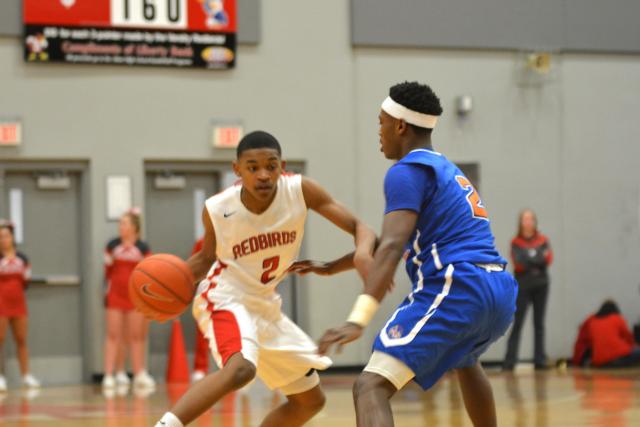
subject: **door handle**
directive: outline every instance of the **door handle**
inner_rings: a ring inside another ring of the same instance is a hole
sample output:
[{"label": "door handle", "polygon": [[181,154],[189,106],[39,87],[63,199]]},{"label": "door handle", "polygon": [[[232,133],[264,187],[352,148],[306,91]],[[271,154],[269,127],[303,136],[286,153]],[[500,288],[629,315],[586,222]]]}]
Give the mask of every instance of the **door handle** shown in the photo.
[{"label": "door handle", "polygon": [[80,277],[77,275],[35,275],[30,279],[30,283],[39,285],[56,286],[76,286],[80,285]]}]

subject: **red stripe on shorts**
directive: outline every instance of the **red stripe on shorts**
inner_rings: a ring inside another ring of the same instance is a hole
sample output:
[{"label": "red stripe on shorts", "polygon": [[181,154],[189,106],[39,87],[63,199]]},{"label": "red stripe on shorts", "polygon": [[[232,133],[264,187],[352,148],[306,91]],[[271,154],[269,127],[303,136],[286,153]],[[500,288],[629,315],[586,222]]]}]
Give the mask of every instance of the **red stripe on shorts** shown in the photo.
[{"label": "red stripe on shorts", "polygon": [[[220,261],[218,261],[218,266],[214,270],[207,278],[209,285],[201,295],[206,299],[206,295],[210,290],[215,288],[217,285],[216,278],[221,274],[223,270],[227,268],[227,265]],[[210,301],[207,307],[209,311],[213,311],[213,305]]]},{"label": "red stripe on shorts", "polygon": [[216,347],[222,359],[223,366],[226,365],[227,360],[234,354],[242,351],[241,336],[239,326],[234,314],[226,310],[219,310],[211,312],[211,318]]},{"label": "red stripe on shorts", "polygon": [[227,268],[227,265],[220,261],[218,261],[218,267],[214,269],[214,270],[209,277],[206,278],[211,281],[219,275],[221,274],[222,270],[223,270]]}]

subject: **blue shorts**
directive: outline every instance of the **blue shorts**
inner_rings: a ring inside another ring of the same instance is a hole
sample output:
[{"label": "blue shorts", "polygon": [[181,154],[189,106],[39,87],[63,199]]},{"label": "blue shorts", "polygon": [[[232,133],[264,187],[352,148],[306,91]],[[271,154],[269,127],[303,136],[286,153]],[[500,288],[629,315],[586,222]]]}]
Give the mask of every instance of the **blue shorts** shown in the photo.
[{"label": "blue shorts", "polygon": [[479,357],[494,342],[506,332],[513,318],[517,293],[517,283],[510,273],[503,271],[490,271],[469,263],[456,263],[447,266],[433,275],[424,277],[421,288],[419,283],[414,287],[414,291],[403,301],[376,338],[372,350],[385,353],[400,360],[416,374],[414,380],[425,390],[429,388],[450,369],[462,368],[475,365]]}]

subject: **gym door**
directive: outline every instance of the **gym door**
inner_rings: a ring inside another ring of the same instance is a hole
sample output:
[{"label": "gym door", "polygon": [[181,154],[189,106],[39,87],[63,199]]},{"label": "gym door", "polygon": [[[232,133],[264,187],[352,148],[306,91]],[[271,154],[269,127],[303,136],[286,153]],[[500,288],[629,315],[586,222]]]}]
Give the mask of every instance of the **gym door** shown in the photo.
[{"label": "gym door", "polygon": [[[156,172],[147,170],[145,188],[145,213],[144,218],[145,238],[149,243],[153,253],[170,253],[186,259],[190,256],[195,241],[202,236],[204,231],[201,222],[201,214],[205,199],[218,192],[219,184],[218,174],[214,172]],[[164,372],[165,362],[171,329],[170,321],[164,324],[153,322],[149,333],[149,349],[152,368],[157,367],[157,372]],[[196,326],[189,308],[180,318],[188,352],[193,352],[195,344],[195,334]]]},{"label": "gym door", "polygon": [[[45,384],[81,382],[83,377],[81,295],[80,231],[81,227],[80,202],[80,173],[36,170],[14,171],[8,170],[0,181],[0,217],[9,218],[17,225],[18,250],[26,254],[31,263],[33,280],[26,292],[29,317],[29,333],[28,337],[31,371]],[[7,373],[16,381],[18,372],[13,339],[6,339]]]}]

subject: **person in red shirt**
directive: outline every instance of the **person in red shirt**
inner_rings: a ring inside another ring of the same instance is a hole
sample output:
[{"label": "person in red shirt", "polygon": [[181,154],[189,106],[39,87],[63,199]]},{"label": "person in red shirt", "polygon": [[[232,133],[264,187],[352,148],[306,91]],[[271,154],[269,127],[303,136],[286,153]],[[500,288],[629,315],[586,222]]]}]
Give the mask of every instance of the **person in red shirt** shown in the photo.
[{"label": "person in red shirt", "polygon": [[25,292],[31,273],[31,268],[27,257],[22,253],[16,250],[14,234],[14,226],[9,222],[0,219],[0,392],[6,391],[7,385],[4,375],[3,351],[5,338],[10,325],[16,344],[19,363],[23,385],[27,387],[40,387],[40,382],[29,372],[29,362],[27,342],[28,324],[28,319]]},{"label": "person in red shirt", "polygon": [[640,366],[640,349],[635,342],[631,331],[621,314],[617,304],[612,300],[607,300],[602,305],[597,313],[588,317],[582,325],[574,350],[573,362],[577,365],[586,365],[590,354],[591,366],[608,368],[636,366]]},{"label": "person in red shirt", "polygon": [[572,358],[572,364],[575,366],[589,366],[591,362],[591,358],[592,354],[590,332],[589,326],[591,321],[595,318],[595,314],[592,314],[582,323],[579,329],[579,332],[574,345],[574,350]]},{"label": "person in red shirt", "polygon": [[[130,350],[131,362],[134,374],[134,386],[152,388],[156,385],[152,377],[147,373],[145,360],[146,342],[148,330],[148,322],[143,315],[134,309],[134,304],[129,300],[128,287],[129,278],[138,262],[151,254],[148,244],[140,239],[140,216],[138,210],[131,210],[122,216],[119,223],[119,237],[113,239],[107,244],[105,252],[105,275],[107,286],[105,302],[106,308],[106,323],[107,327],[104,351],[104,365],[105,375],[103,379],[103,387],[107,389],[112,388],[116,385],[129,385],[129,380],[124,370],[124,352],[118,358],[118,353]],[[120,370],[114,378],[114,369],[116,362],[120,362],[123,366],[117,366]]]},{"label": "person in red shirt", "polygon": [[[196,344],[194,356],[194,368],[192,376],[192,382],[196,382],[205,377],[208,372],[209,366],[209,343],[200,330],[197,324],[196,327]],[[191,255],[195,254],[201,250],[204,242],[204,238],[200,238],[194,244]]]},{"label": "person in red shirt", "polygon": [[518,351],[521,331],[529,304],[533,306],[534,336],[534,363],[536,369],[546,369],[545,334],[545,327],[544,320],[550,281],[548,271],[553,259],[553,254],[547,237],[538,231],[538,223],[536,215],[531,209],[524,209],[519,216],[518,235],[511,240],[511,255],[514,268],[514,274],[519,286],[514,323],[508,341],[506,354],[503,369],[509,371],[513,369],[518,359]]}]

